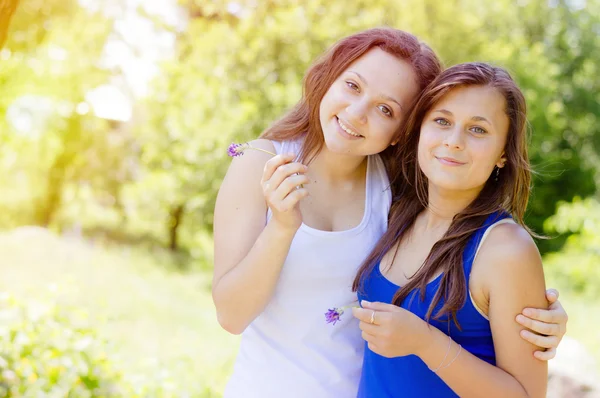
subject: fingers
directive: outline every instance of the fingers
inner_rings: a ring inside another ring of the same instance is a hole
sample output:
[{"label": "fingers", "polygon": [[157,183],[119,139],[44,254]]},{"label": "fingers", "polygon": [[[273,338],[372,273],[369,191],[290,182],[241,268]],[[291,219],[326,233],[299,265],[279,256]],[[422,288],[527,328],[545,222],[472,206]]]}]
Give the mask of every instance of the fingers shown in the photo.
[{"label": "fingers", "polygon": [[262,179],[263,191],[267,202],[270,208],[277,211],[285,212],[294,208],[300,200],[308,195],[308,191],[304,188],[304,184],[310,183],[309,177],[304,174],[307,170],[306,166],[300,163],[291,161],[295,158],[295,154],[287,154],[285,155],[278,155],[269,160],[266,164]]},{"label": "fingers", "polygon": [[368,342],[368,347],[371,351],[375,353],[380,354],[379,347],[373,342]]},{"label": "fingers", "polygon": [[539,347],[548,348],[553,348],[557,347],[560,340],[557,336],[542,336],[531,332],[527,330],[522,330],[519,335],[525,340]]},{"label": "fingers", "polygon": [[309,194],[307,189],[303,188],[299,188],[288,194],[285,198],[272,205],[272,207],[281,212],[285,212],[294,208],[300,200],[308,196]]},{"label": "fingers", "polygon": [[263,172],[263,182],[268,183],[273,190],[277,189],[280,185],[286,179],[290,176],[297,174],[304,174],[307,170],[307,166],[297,162],[287,162],[276,165],[277,166],[268,178],[266,178],[270,170]]},{"label": "fingers", "polygon": [[402,311],[402,309],[396,305],[378,302],[369,302],[365,300],[361,300],[361,306],[364,308],[381,312],[398,312]]},{"label": "fingers", "polygon": [[[370,309],[367,309],[355,307],[352,310],[353,316],[362,322],[371,325],[371,318],[374,313],[374,311]],[[375,311],[375,315],[373,318],[374,321],[373,324],[376,324],[377,317],[377,313]]]},{"label": "fingers", "polygon": [[523,315],[532,319],[548,323],[561,323],[562,318],[562,314],[558,311],[554,309],[547,310],[532,308],[525,308],[523,311]]},{"label": "fingers", "polygon": [[362,331],[361,336],[363,339],[364,340],[370,343],[374,343],[376,340],[376,336],[375,336],[372,334],[365,331]]},{"label": "fingers", "polygon": [[520,324],[533,331],[539,334],[546,335],[560,335],[561,333],[559,324],[553,323],[546,323],[531,319],[519,314],[516,318],[516,321]]},{"label": "fingers", "polygon": [[285,164],[291,162],[295,158],[294,154],[289,153],[287,154],[283,154],[277,155],[267,161],[264,168],[262,180],[261,182],[263,183],[267,181],[271,178],[278,167]]},{"label": "fingers", "polygon": [[303,174],[295,175],[295,174],[289,176],[282,181],[275,189],[271,194],[273,200],[283,200],[291,192],[299,188],[297,187],[303,187],[304,184],[308,184],[310,182],[309,177]]},{"label": "fingers", "polygon": [[551,288],[546,290],[546,297],[549,303],[551,303],[551,304],[557,301],[559,297],[559,293],[557,289]]},{"label": "fingers", "polygon": [[534,353],[534,357],[538,359],[543,361],[547,361],[554,358],[556,355],[556,348],[552,348],[545,351],[535,351]]},{"label": "fingers", "polygon": [[[376,353],[380,353],[378,345],[377,344],[378,339],[377,339],[376,335],[373,334],[366,330],[362,330],[361,337],[367,342],[368,348],[372,351]],[[370,327],[375,327],[374,325],[366,324],[363,322],[361,322],[361,326],[362,325]]]}]

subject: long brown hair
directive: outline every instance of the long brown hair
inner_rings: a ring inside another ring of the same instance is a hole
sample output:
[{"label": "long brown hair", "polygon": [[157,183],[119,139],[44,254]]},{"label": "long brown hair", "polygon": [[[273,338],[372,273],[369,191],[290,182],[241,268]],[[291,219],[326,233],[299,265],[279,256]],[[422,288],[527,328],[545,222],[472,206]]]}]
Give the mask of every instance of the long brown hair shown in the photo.
[{"label": "long brown hair", "polygon": [[506,145],[504,149],[507,160],[496,181],[494,173],[489,177],[480,193],[468,206],[454,217],[448,231],[433,247],[424,263],[407,284],[398,290],[393,299],[393,304],[400,305],[414,288],[420,289],[420,299],[424,300],[427,283],[441,271],[442,275],[440,286],[427,312],[426,319],[429,320],[436,305],[444,298],[443,307],[433,316],[438,320],[444,315],[451,314],[457,326],[456,313],[465,303],[468,288],[463,269],[462,262],[464,249],[472,233],[481,227],[486,218],[494,212],[505,211],[512,215],[514,219],[528,230],[523,221],[530,192],[531,176],[527,147],[526,103],[522,93],[506,70],[484,63],[467,63],[450,67],[435,79],[422,93],[402,127],[400,143],[395,150],[396,164],[401,165],[391,174],[393,191],[395,197],[390,213],[388,229],[359,270],[352,285],[354,291],[362,287],[361,282],[373,269],[388,251],[392,249],[411,229],[417,217],[428,205],[427,179],[419,167],[417,154],[421,125],[428,111],[446,95],[457,87],[472,86],[492,86],[505,97],[506,105],[505,112],[509,119],[509,127]]},{"label": "long brown hair", "polygon": [[324,141],[319,116],[320,102],[332,84],[347,67],[372,48],[377,47],[411,64],[416,74],[419,90],[423,90],[442,70],[441,63],[431,48],[418,40],[415,36],[400,30],[389,28],[376,28],[363,31],[340,40],[321,57],[308,71],[304,78],[303,96],[296,106],[284,116],[261,134],[261,138],[280,141],[294,140],[305,136],[299,160],[308,163],[321,151]]}]

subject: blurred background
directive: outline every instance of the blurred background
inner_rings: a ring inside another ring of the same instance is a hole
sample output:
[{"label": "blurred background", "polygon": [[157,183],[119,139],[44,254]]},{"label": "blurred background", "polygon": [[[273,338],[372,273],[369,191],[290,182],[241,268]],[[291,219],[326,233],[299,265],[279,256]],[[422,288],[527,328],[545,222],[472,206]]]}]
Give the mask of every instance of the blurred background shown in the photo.
[{"label": "blurred background", "polygon": [[560,288],[561,300],[570,315],[567,335],[552,366],[550,396],[591,397],[600,358],[600,99],[600,0],[445,0],[315,0],[295,1],[273,0],[0,0],[0,396],[51,397],[121,396],[126,397],[220,397],[236,354],[238,339],[218,328],[210,295],[212,260],[212,215],[216,193],[228,165],[227,144],[252,139],[300,98],[302,75],[313,60],[338,39],[362,29],[386,25],[410,31],[431,45],[447,65],[474,60],[494,62],[509,69],[527,96],[532,134],[530,153],[537,175],[527,218],[530,227],[553,238],[537,242],[543,255],[548,286]]}]

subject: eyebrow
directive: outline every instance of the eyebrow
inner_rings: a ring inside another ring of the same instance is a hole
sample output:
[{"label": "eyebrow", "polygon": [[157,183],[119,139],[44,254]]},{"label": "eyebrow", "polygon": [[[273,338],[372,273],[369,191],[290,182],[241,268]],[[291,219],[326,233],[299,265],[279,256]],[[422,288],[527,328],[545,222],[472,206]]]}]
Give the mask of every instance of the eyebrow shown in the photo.
[{"label": "eyebrow", "polygon": [[[473,116],[471,119],[474,121],[482,121],[488,123],[489,125],[493,125],[492,124],[489,120],[484,117],[480,116]],[[450,116],[454,115],[449,111],[445,109],[439,109],[435,111],[438,112],[445,114],[449,116]]]},{"label": "eyebrow", "polygon": [[[396,103],[400,108],[402,110],[404,109],[402,105],[395,99],[390,96],[384,94],[380,95],[385,99],[392,102]],[[364,84],[368,86],[368,84],[366,80],[362,75],[355,71],[348,71],[356,75]]]}]

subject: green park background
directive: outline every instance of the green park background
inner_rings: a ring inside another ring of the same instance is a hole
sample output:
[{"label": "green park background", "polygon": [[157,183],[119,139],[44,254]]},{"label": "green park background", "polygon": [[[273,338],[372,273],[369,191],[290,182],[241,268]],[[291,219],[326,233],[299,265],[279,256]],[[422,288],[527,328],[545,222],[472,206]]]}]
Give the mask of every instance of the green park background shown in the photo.
[{"label": "green park background", "polygon": [[548,286],[558,288],[570,317],[567,336],[579,341],[600,362],[600,0],[367,0],[231,0],[1,0],[0,21],[6,34],[0,34],[0,247],[0,397],[221,397],[240,339],[219,329],[210,295],[212,260],[212,216],[216,193],[228,165],[227,144],[251,140],[300,98],[302,75],[313,59],[341,37],[363,29],[385,25],[411,31],[432,46],[447,65],[474,60],[493,62],[509,69],[527,97],[531,132],[530,157],[537,175],[526,221],[536,231],[552,238],[540,241]]}]

